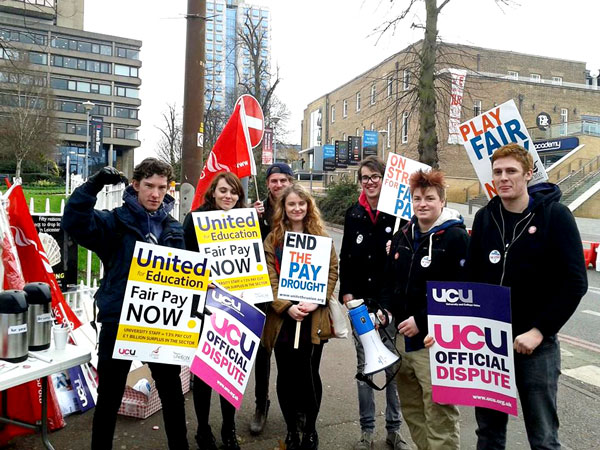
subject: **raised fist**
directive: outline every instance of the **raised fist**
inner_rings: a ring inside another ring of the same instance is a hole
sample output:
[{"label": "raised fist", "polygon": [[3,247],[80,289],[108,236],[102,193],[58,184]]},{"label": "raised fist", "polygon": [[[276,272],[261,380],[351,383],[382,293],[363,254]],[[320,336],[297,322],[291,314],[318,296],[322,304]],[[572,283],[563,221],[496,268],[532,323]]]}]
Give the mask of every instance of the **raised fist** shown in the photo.
[{"label": "raised fist", "polygon": [[93,175],[89,177],[88,182],[96,186],[97,188],[102,189],[106,185],[112,185],[121,183],[128,184],[127,178],[120,172],[116,168],[107,166],[103,168]]}]

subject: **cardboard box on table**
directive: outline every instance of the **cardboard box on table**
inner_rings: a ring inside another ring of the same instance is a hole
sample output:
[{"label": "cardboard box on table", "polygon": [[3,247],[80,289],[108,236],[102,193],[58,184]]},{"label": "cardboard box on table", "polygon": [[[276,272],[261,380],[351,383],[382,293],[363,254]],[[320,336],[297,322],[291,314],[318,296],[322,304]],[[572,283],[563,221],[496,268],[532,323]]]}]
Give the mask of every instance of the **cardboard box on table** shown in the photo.
[{"label": "cardboard box on table", "polygon": [[[144,419],[148,418],[162,408],[162,404],[148,365],[145,364],[140,367],[131,371],[128,376],[124,394],[118,413],[122,415]],[[184,395],[190,390],[190,371],[188,366],[182,366],[180,376]],[[132,388],[133,387],[141,378],[146,378],[149,382],[151,386],[150,395],[149,397],[143,393]]]}]

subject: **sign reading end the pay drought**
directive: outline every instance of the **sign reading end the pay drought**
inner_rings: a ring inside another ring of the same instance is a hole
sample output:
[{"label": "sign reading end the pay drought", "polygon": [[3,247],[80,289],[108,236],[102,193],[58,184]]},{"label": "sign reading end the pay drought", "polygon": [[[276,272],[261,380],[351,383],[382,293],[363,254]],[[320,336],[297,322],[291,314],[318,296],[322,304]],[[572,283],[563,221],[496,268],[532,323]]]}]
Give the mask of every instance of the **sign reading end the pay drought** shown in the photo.
[{"label": "sign reading end the pay drought", "polygon": [[331,253],[332,239],[328,237],[318,236],[292,232],[285,232],[284,243],[278,290],[278,298],[287,300],[312,302],[325,305],[327,299],[327,286],[329,278],[329,266]]},{"label": "sign reading end the pay drought", "polygon": [[119,359],[153,361],[170,364],[189,365],[198,345],[201,320],[195,316],[196,311],[202,311],[205,303],[209,272],[207,259],[195,252],[138,242],[135,247],[128,279],[113,356]]}]

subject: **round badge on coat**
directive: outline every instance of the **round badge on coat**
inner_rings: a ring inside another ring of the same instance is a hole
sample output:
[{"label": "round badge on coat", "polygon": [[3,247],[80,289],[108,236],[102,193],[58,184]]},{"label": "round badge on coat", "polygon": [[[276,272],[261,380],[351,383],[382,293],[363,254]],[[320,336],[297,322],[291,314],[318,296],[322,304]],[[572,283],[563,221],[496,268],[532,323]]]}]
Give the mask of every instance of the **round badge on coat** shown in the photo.
[{"label": "round badge on coat", "polygon": [[492,250],[489,255],[489,259],[492,264],[497,264],[501,259],[501,255],[499,251],[497,250]]},{"label": "round badge on coat", "polygon": [[534,234],[537,230],[536,226],[530,226],[528,229],[529,234]]},{"label": "round badge on coat", "polygon": [[430,266],[431,262],[431,258],[428,256],[424,256],[421,260],[421,266],[424,268],[426,268]]},{"label": "round badge on coat", "polygon": [[392,230],[392,228],[388,226],[388,227],[385,228],[385,232],[388,233],[390,233]]},{"label": "round badge on coat", "polygon": [[356,239],[356,243],[359,244],[361,244],[363,240],[363,235],[361,234],[359,234]]}]

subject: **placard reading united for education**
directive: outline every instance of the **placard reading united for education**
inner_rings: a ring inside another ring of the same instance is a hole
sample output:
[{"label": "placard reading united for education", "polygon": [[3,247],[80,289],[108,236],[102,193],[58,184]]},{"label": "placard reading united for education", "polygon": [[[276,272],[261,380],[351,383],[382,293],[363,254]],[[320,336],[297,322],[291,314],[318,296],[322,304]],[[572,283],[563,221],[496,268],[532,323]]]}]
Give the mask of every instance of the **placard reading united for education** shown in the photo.
[{"label": "placard reading united for education", "polygon": [[196,252],[137,242],[131,263],[113,356],[119,359],[150,361],[180,365],[189,365],[198,345],[201,322],[195,315],[196,311],[202,311],[204,306],[209,275],[207,259]]},{"label": "placard reading united for education", "polygon": [[431,167],[427,165],[393,153],[389,153],[379,200],[377,207],[378,210],[407,220],[411,219],[413,214],[411,194],[409,188],[408,178],[411,174],[419,170],[430,171]]},{"label": "placard reading united for education", "polygon": [[546,181],[548,177],[516,105],[512,99],[464,123],[459,126],[460,134],[465,148],[472,164],[489,200],[498,194],[492,178],[492,169],[490,159],[494,151],[510,143],[517,143],[526,149],[532,155],[534,164],[533,177],[529,183],[531,185]]},{"label": "placard reading united for education", "polygon": [[284,242],[278,290],[278,298],[296,301],[301,301],[325,304],[327,299],[327,285],[329,277],[329,267],[332,242],[331,238],[300,233],[286,232],[284,238]]},{"label": "placard reading united for education", "polygon": [[439,403],[483,407],[493,409],[517,416],[517,410],[510,300],[510,289],[506,287],[476,283],[440,282],[427,282],[428,306],[428,320],[429,334],[435,338],[435,343],[430,349],[430,362],[433,400]]},{"label": "placard reading united for education", "polygon": [[194,357],[190,370],[232,404],[236,409],[240,408],[256,355],[265,321],[265,314],[254,306],[237,297],[223,289],[218,288],[208,290],[206,306],[212,314],[205,319],[199,346]]},{"label": "placard reading united for education", "polygon": [[211,280],[217,281],[222,287],[232,292],[249,303],[254,304],[273,301],[273,297],[262,242],[257,214],[255,208],[243,208],[223,211],[193,212],[192,217],[199,248],[199,254],[210,259],[210,266]]}]

